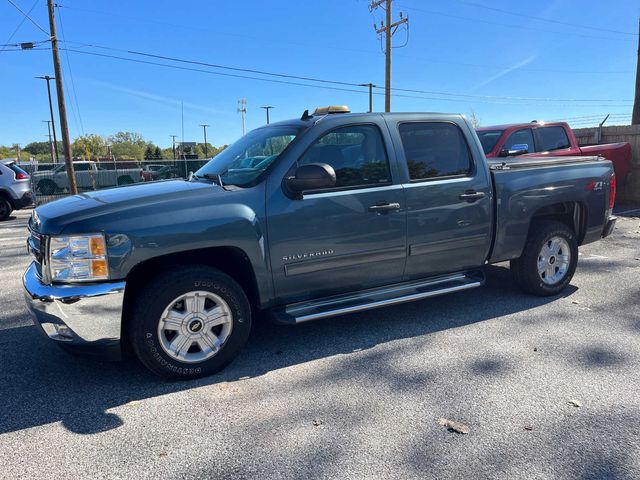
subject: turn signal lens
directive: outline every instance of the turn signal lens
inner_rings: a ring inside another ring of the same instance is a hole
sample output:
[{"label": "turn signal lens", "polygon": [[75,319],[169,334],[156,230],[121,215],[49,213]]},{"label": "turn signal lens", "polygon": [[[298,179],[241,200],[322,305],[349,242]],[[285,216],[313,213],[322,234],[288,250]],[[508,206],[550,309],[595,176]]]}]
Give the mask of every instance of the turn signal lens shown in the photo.
[{"label": "turn signal lens", "polygon": [[100,259],[96,260],[91,260],[91,271],[92,277],[97,278],[107,277],[107,264],[106,260]]},{"label": "turn signal lens", "polygon": [[106,251],[104,237],[100,236],[100,237],[97,236],[89,238],[90,251],[93,256],[104,256]]}]

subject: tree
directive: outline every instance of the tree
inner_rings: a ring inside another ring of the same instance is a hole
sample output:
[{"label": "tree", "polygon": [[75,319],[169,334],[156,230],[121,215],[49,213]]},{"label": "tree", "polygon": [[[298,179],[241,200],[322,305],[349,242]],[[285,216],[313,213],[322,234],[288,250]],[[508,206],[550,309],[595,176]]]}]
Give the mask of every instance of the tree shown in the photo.
[{"label": "tree", "polygon": [[109,141],[112,145],[112,154],[119,159],[126,159],[143,160],[145,156],[145,152],[147,145],[142,136],[135,132],[118,132],[110,137],[109,136]]},{"label": "tree", "polygon": [[480,118],[477,114],[474,109],[471,109],[471,112],[469,116],[469,121],[471,122],[473,129],[477,128],[481,126],[481,120]]},{"label": "tree", "polygon": [[42,142],[32,142],[26,145],[23,150],[30,153],[35,156],[41,154],[46,154],[50,156],[51,150],[50,144],[47,140]]},{"label": "tree", "polygon": [[101,136],[96,134],[86,134],[76,138],[72,144],[72,155],[78,158],[82,158],[86,160],[96,159],[105,156],[107,151],[105,139]]}]

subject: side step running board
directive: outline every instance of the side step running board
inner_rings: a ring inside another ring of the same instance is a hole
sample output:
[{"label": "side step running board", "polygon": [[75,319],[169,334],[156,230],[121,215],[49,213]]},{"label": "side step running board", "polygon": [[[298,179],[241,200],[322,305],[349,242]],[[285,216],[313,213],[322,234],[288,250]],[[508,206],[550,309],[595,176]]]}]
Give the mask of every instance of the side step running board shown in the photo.
[{"label": "side step running board", "polygon": [[272,314],[276,322],[286,324],[295,324],[327,317],[346,314],[422,299],[473,288],[483,285],[485,280],[484,273],[479,271],[452,274],[371,289],[345,295],[335,296],[287,305],[283,307],[272,310]]}]

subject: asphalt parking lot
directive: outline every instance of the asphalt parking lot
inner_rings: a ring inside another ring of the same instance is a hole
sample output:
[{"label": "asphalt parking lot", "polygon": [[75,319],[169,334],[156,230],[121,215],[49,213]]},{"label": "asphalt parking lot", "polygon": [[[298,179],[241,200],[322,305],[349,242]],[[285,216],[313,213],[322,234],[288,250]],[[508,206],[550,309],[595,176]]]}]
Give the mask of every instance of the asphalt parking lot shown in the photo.
[{"label": "asphalt parking lot", "polygon": [[[23,304],[21,276],[29,261],[25,248],[25,225],[30,211],[22,211],[0,226],[0,478],[493,478],[640,479],[640,217],[622,216],[612,237],[582,248],[577,274],[563,296],[548,298],[527,297],[512,285],[508,269],[498,266],[488,269],[488,283],[484,288],[409,304],[292,327],[258,324],[243,354],[221,374],[197,381],[170,383],[154,378],[135,362],[104,362],[66,354],[37,333]],[[466,423],[471,431],[466,435],[451,432],[437,423],[441,417]]]}]

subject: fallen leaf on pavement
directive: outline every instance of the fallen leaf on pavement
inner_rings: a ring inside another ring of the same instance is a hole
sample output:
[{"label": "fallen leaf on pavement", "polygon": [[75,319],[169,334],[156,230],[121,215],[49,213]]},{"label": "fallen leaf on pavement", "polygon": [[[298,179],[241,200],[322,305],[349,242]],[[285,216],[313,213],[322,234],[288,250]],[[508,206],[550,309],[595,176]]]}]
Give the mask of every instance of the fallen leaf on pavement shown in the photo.
[{"label": "fallen leaf on pavement", "polygon": [[522,428],[526,431],[532,431],[533,429],[533,427],[529,425],[527,425]]},{"label": "fallen leaf on pavement", "polygon": [[437,421],[440,425],[446,427],[450,431],[463,434],[467,434],[470,432],[470,428],[466,424],[459,422],[443,418],[441,418]]},{"label": "fallen leaf on pavement", "polygon": [[129,402],[125,405],[130,406],[134,406],[140,403],[140,400],[133,400]]},{"label": "fallen leaf on pavement", "polygon": [[324,422],[318,419],[314,419],[313,422],[312,422],[314,426],[319,426],[323,424]]},{"label": "fallen leaf on pavement", "polygon": [[581,402],[580,402],[576,400],[571,400],[567,402],[567,404],[576,408],[580,408],[582,406]]},{"label": "fallen leaf on pavement", "polygon": [[577,305],[578,304],[581,302],[575,300],[573,301],[572,302],[572,303]]}]

